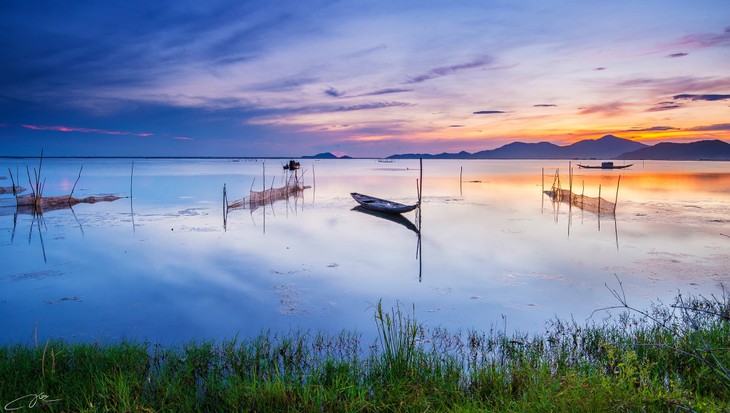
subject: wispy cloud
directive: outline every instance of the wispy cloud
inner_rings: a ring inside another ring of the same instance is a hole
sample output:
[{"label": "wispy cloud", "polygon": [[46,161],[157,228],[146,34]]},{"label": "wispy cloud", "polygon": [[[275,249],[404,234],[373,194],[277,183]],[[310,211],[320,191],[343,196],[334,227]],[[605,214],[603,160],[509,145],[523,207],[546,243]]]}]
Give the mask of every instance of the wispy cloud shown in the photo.
[{"label": "wispy cloud", "polygon": [[680,103],[668,102],[663,102],[658,105],[651,108],[647,109],[647,112],[656,112],[676,109],[681,108],[684,106]]},{"label": "wispy cloud", "polygon": [[730,94],[680,94],[672,97],[675,99],[679,99],[696,101],[700,100],[707,101],[714,101],[730,99]]},{"label": "wispy cloud", "polygon": [[376,102],[374,103],[370,103],[348,106],[342,106],[333,110],[339,112],[344,112],[364,110],[378,109],[392,107],[411,107],[416,105],[404,102]]},{"label": "wispy cloud", "polygon": [[326,91],[325,89],[325,94],[328,95],[332,97],[340,97],[344,95],[344,92],[339,91],[333,87],[329,87]]},{"label": "wispy cloud", "polygon": [[689,128],[686,130],[693,131],[730,131],[730,123],[723,123],[721,124],[716,124],[710,125],[700,126]]},{"label": "wispy cloud", "polygon": [[153,133],[140,133],[108,130],[89,128],[83,128],[64,126],[55,126],[37,125],[23,124],[22,127],[33,130],[45,131],[70,132],[87,133],[111,135],[146,137],[153,136]]},{"label": "wispy cloud", "polygon": [[632,128],[627,130],[621,131],[624,132],[643,132],[662,131],[666,131],[679,130],[679,128],[668,126],[653,126],[655,127],[643,128]]},{"label": "wispy cloud", "polygon": [[506,113],[505,111],[497,110],[483,110],[481,111],[477,111],[473,112],[473,114],[478,115],[484,115],[497,114],[501,114]]},{"label": "wispy cloud", "polygon": [[456,65],[439,67],[432,69],[425,73],[411,78],[405,84],[414,84],[445,76],[461,71],[486,66],[492,64],[494,60],[493,58],[488,56],[471,62]]},{"label": "wispy cloud", "polygon": [[190,137],[184,136],[175,136],[177,137],[173,137],[173,139],[183,141],[191,141],[195,139]]},{"label": "wispy cloud", "polygon": [[555,104],[536,104],[532,106],[535,107],[557,107],[557,105]]},{"label": "wispy cloud", "polygon": [[621,115],[621,114],[625,113],[624,104],[620,102],[611,102],[613,103],[599,104],[581,108],[580,113],[581,115],[594,114],[598,114],[609,117]]},{"label": "wispy cloud", "polygon": [[730,26],[727,26],[722,33],[704,33],[688,35],[675,42],[674,44],[698,47],[706,47],[730,45]]},{"label": "wispy cloud", "polygon": [[413,89],[399,88],[385,88],[387,89],[382,89],[366,93],[357,96],[372,96],[388,94],[402,93],[409,92],[413,91]]},{"label": "wispy cloud", "polygon": [[673,53],[666,56],[664,57],[671,58],[677,58],[684,57],[688,55],[688,53],[683,52],[679,52],[677,53]]}]

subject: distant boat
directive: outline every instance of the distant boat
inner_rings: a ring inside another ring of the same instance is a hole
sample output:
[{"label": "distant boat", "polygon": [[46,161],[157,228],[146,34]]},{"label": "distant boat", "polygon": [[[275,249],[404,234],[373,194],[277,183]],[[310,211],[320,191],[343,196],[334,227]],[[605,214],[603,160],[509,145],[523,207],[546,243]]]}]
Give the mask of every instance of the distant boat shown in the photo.
[{"label": "distant boat", "polygon": [[596,166],[588,165],[577,164],[580,168],[595,169],[622,169],[627,168],[633,165],[634,164],[632,164],[617,166],[612,162],[602,162],[600,166]]},{"label": "distant boat", "polygon": [[363,208],[374,211],[389,213],[395,213],[397,214],[409,212],[417,208],[419,204],[407,205],[403,204],[370,196],[352,192],[351,195]]},{"label": "distant boat", "polygon": [[283,166],[283,169],[286,170],[296,170],[300,169],[300,163],[294,160],[290,160],[288,163]]}]

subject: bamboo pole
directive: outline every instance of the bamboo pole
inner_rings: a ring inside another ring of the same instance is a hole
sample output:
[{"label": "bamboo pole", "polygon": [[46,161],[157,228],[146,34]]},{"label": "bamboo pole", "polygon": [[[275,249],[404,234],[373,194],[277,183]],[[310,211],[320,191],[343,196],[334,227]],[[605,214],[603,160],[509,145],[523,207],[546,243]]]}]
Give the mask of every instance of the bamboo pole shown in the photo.
[{"label": "bamboo pole", "polygon": [[541,180],[542,184],[541,187],[543,195],[544,193],[544,168],[545,167],[541,168]]},{"label": "bamboo pole", "polygon": [[573,197],[572,189],[573,177],[573,173],[572,162],[569,162],[569,216],[572,211]]},{"label": "bamboo pole", "polygon": [[423,158],[419,158],[419,165],[420,173],[419,172],[420,179],[419,184],[418,203],[419,207],[421,206],[422,196],[423,176]]},{"label": "bamboo pole", "polygon": [[620,184],[621,175],[618,176],[618,177],[616,193],[615,197],[614,210],[614,215],[616,210],[617,205],[619,188]]},{"label": "bamboo pole", "polygon": [[460,169],[459,185],[460,187],[460,196],[463,196],[463,166],[461,166]]},{"label": "bamboo pole", "polygon": [[78,176],[73,186],[69,196],[69,203],[73,195],[74,191],[77,184],[81,176],[82,171],[83,169],[83,165],[82,165],[79,172]]}]

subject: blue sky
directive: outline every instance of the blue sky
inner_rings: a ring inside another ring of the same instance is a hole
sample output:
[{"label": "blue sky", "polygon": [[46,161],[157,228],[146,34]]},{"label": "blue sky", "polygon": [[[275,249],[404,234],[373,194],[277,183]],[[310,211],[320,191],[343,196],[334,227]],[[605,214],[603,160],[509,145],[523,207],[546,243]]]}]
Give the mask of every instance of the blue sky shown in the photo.
[{"label": "blue sky", "polygon": [[0,63],[0,155],[37,155],[43,148],[47,155],[192,156],[297,156],[322,152],[377,157],[398,153],[488,150],[513,141],[567,143],[608,133],[648,143],[730,138],[730,3],[726,1],[278,1],[4,1],[0,3],[0,43],[4,56]]}]

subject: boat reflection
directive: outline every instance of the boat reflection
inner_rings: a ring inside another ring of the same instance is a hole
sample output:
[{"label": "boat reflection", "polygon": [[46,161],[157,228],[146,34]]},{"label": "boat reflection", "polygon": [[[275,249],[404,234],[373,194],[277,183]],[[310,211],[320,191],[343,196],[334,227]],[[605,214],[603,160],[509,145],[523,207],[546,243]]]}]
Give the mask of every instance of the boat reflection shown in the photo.
[{"label": "boat reflection", "polygon": [[410,230],[414,232],[418,235],[420,235],[420,231],[418,227],[410,220],[404,216],[400,214],[392,214],[380,212],[369,210],[359,205],[352,208],[351,210],[359,212],[387,220],[401,225]]},{"label": "boat reflection", "polygon": [[416,258],[419,262],[419,273],[418,278],[420,283],[422,280],[422,253],[421,249],[422,229],[422,214],[420,208],[416,209],[416,217],[417,225],[406,217],[400,214],[385,213],[367,209],[359,205],[352,208],[351,211],[354,211],[379,218],[401,225],[407,229],[414,232],[417,236],[416,254]]}]

